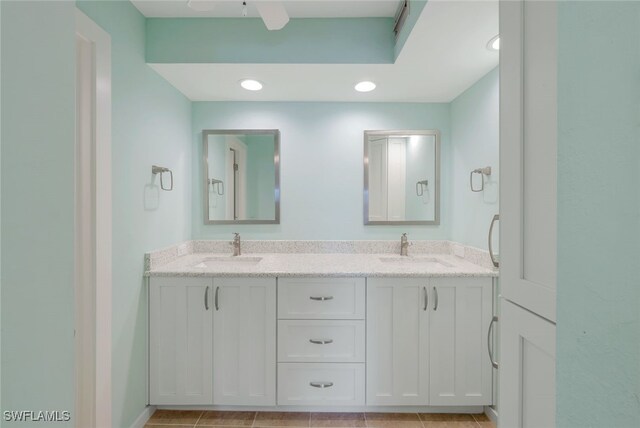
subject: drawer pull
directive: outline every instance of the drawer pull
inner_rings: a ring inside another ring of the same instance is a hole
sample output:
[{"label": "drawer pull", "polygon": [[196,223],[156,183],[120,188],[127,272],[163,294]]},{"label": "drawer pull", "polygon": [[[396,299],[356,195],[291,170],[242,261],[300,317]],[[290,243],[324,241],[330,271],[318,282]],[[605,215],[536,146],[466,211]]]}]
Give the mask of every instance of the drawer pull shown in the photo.
[{"label": "drawer pull", "polygon": [[310,382],[310,386],[317,388],[328,388],[333,386],[333,382]]},{"label": "drawer pull", "polygon": [[321,344],[319,345],[329,344],[333,343],[333,340],[331,339],[310,339],[309,342],[313,344]]},{"label": "drawer pull", "polygon": [[333,300],[333,296],[310,296],[310,299],[316,301],[324,301]]},{"label": "drawer pull", "polygon": [[490,360],[490,361],[493,367],[497,369],[499,368],[499,364],[494,359],[492,341],[492,334],[493,328],[495,323],[499,321],[497,316],[493,316],[493,317],[488,330],[487,339],[488,352]]}]

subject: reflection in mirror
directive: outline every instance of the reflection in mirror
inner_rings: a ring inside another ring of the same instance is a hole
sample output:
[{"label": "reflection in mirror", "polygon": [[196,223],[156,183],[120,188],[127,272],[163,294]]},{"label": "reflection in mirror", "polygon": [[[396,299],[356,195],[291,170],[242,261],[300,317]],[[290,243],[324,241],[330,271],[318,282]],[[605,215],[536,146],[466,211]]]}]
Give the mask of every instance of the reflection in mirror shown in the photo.
[{"label": "reflection in mirror", "polygon": [[364,223],[369,225],[384,224],[439,224],[440,146],[439,131],[365,131],[364,154]]},{"label": "reflection in mirror", "polygon": [[279,177],[279,130],[203,130],[203,141],[205,188],[205,224],[252,224],[279,223],[279,204],[280,200]]}]

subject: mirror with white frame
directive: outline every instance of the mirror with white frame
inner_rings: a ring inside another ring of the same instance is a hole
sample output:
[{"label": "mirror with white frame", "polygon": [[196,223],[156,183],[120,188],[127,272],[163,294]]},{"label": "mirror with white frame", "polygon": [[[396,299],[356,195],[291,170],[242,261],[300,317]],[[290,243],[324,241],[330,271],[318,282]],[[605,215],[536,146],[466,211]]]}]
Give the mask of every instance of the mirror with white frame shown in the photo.
[{"label": "mirror with white frame", "polygon": [[280,134],[278,130],[203,130],[204,183],[204,206],[205,224],[279,224],[280,213],[279,152]]},{"label": "mirror with white frame", "polygon": [[440,216],[439,210],[440,188],[440,135],[438,130],[424,130],[420,131],[365,131],[364,138],[364,225],[438,225]]}]

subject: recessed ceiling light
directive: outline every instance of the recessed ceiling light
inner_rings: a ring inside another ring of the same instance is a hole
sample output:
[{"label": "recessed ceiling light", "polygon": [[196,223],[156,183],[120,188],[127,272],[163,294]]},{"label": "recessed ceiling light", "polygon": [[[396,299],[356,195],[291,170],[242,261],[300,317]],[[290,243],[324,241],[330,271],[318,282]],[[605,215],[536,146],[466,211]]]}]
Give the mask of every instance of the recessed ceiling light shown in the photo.
[{"label": "recessed ceiling light", "polygon": [[259,81],[252,79],[245,79],[240,81],[240,84],[244,89],[252,91],[258,91],[262,89],[263,88],[263,84]]},{"label": "recessed ceiling light", "polygon": [[499,35],[495,35],[487,44],[487,49],[494,51],[499,51],[500,47],[500,37]]},{"label": "recessed ceiling light", "polygon": [[361,81],[355,85],[355,90],[361,92],[368,92],[372,91],[376,88],[376,84],[370,81]]}]

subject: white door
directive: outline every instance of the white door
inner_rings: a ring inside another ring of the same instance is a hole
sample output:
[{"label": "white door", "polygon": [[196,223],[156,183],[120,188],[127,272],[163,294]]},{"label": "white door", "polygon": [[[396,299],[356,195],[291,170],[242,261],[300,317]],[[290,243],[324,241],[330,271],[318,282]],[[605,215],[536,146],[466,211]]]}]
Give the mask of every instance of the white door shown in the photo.
[{"label": "white door", "polygon": [[427,279],[368,278],[367,283],[367,362],[366,366],[367,392],[367,405],[429,405],[429,353],[427,291]]},{"label": "white door", "polygon": [[214,325],[214,350],[213,363],[214,405],[245,405],[262,406],[276,405],[276,280],[272,278],[215,278],[214,283],[213,299]]},{"label": "white door", "polygon": [[212,298],[212,280],[205,278],[151,278],[149,289],[150,325],[149,351],[150,367],[150,405],[200,405],[213,404],[212,377],[212,323],[213,317]]},{"label": "white door", "polygon": [[555,426],[555,355],[557,214],[557,2],[500,1],[500,158],[501,162],[500,253],[501,315],[498,327],[500,332],[499,421],[502,427],[533,427],[542,428]]},{"label": "white door", "polygon": [[500,159],[501,163],[500,216],[501,293],[503,297],[553,322],[556,320],[556,273],[557,171],[557,2],[513,1],[500,1]]},{"label": "white door", "polygon": [[406,177],[406,146],[407,138],[397,138],[390,137],[388,140],[388,165],[387,169],[388,185],[387,193],[388,205],[387,209],[388,215],[387,221],[405,221]]},{"label": "white door", "polygon": [[510,320],[500,323],[501,338],[500,349],[500,400],[499,427],[510,428],[551,428],[555,426],[555,365],[556,331],[554,324],[512,303],[501,300],[501,320]]},{"label": "white door", "polygon": [[487,336],[492,314],[492,280],[488,278],[435,278],[430,281],[430,316],[429,320],[430,356],[430,405],[488,405],[492,403],[492,371],[487,349]]},{"label": "white door", "polygon": [[368,151],[369,173],[368,181],[369,215],[368,221],[388,221],[387,210],[388,206],[387,195],[387,138],[382,138],[368,143]]}]

